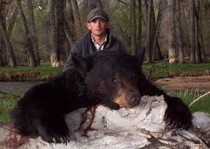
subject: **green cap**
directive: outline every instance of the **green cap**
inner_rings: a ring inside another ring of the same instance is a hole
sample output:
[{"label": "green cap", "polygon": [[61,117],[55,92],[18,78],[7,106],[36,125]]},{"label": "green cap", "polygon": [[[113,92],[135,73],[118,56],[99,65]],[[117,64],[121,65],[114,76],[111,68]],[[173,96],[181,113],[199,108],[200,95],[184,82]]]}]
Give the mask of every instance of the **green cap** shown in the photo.
[{"label": "green cap", "polygon": [[94,8],[96,9],[91,10],[88,15],[87,18],[87,22],[92,22],[94,19],[99,18],[104,19],[102,20],[108,21],[109,19],[108,18],[108,14],[106,12],[99,8]]}]

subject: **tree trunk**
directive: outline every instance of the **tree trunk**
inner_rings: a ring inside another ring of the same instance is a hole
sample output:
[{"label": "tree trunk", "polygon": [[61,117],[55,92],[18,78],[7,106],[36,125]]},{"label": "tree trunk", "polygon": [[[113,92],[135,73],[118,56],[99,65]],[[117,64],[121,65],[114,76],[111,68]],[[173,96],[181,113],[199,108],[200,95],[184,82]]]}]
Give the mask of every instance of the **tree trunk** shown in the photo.
[{"label": "tree trunk", "polygon": [[7,32],[9,38],[10,37],[12,30],[15,24],[18,13],[18,11],[17,7],[14,7],[14,9],[10,22]]},{"label": "tree trunk", "polygon": [[13,51],[13,49],[10,41],[8,36],[7,35],[5,28],[2,21],[3,20],[1,16],[0,18],[0,29],[5,43],[7,51],[7,56],[10,66],[14,68],[17,66],[15,58]]},{"label": "tree trunk", "polygon": [[81,38],[82,34],[83,30],[82,32],[82,28],[80,18],[79,11],[78,7],[77,0],[73,0],[71,1],[73,13],[75,26],[76,33],[77,39]]},{"label": "tree trunk", "polygon": [[5,51],[6,48],[4,42],[4,40],[0,31],[0,66],[5,66],[7,64],[6,57],[6,49]]},{"label": "tree trunk", "polygon": [[176,4],[177,8],[177,22],[176,20],[177,24],[176,22],[177,26],[177,47],[179,54],[179,63],[182,64],[184,63],[184,53],[183,48],[182,37],[181,22],[181,14],[180,1],[178,0],[176,0],[177,6]]},{"label": "tree trunk", "polygon": [[195,9],[195,43],[196,47],[195,52],[195,59],[196,63],[200,63],[202,62],[201,51],[201,47],[199,39],[199,31],[200,33],[199,24],[199,10],[200,12],[199,8],[200,6],[198,5],[200,5],[199,1],[197,1]]},{"label": "tree trunk", "polygon": [[138,48],[141,48],[142,46],[142,37],[141,39],[142,33],[142,5],[141,7],[142,0],[137,0],[138,15],[138,26],[137,41],[138,41],[137,44]]},{"label": "tree trunk", "polygon": [[28,4],[29,16],[30,24],[29,22],[31,33],[31,40],[33,44],[33,50],[35,54],[36,60],[36,64],[39,65],[40,65],[40,59],[38,47],[38,42],[36,32],[35,22],[34,18],[33,5],[32,0],[28,0]]},{"label": "tree trunk", "polygon": [[144,18],[144,23],[146,27],[148,20],[148,4],[147,0],[143,0],[143,5],[142,9],[143,7],[143,12],[144,16],[143,14]]},{"label": "tree trunk", "polygon": [[[156,59],[162,59],[162,57],[160,49],[157,47],[159,46],[158,43],[158,35],[161,23],[162,13],[162,9],[163,5],[162,4],[163,0],[160,0],[159,4],[158,13],[156,24],[154,28],[153,43],[152,48],[151,52],[152,50],[152,54],[151,61],[154,62],[155,60]],[[154,10],[153,13],[154,15]]]},{"label": "tree trunk", "polygon": [[72,46],[73,46],[75,39],[74,35],[73,37],[74,33],[74,20],[73,11],[72,7],[71,0],[68,0],[68,7],[69,5],[68,9],[67,14],[68,12],[67,19],[65,21],[65,30],[66,36],[68,39],[71,47]]},{"label": "tree trunk", "polygon": [[[74,43],[73,38],[72,30],[70,28],[65,18],[64,22],[65,20],[64,24],[65,22],[64,26],[65,24],[65,34],[67,38],[70,45],[70,47],[72,47]],[[68,52],[68,54],[69,54],[69,53]]]},{"label": "tree trunk", "polygon": [[[17,66],[13,50],[12,45],[9,39],[9,35],[8,37],[6,30],[5,12],[4,5],[2,0],[0,0],[0,32],[2,37],[1,40],[3,37],[4,42],[3,44],[3,41],[0,41],[2,46],[0,48],[0,61],[1,65],[5,65],[6,63],[6,59],[7,59],[10,66],[14,68]],[[6,52],[4,49],[6,45]]]},{"label": "tree trunk", "polygon": [[167,0],[168,8],[168,47],[169,45],[168,53],[169,63],[176,63],[177,59],[176,61],[176,41],[175,26],[175,11],[174,9],[176,8],[175,1],[173,0]]},{"label": "tree trunk", "polygon": [[190,58],[190,63],[193,63],[194,65],[195,61],[195,47],[196,49],[195,44],[195,0],[191,0],[189,1],[190,11],[191,9],[190,16],[191,31],[191,43]]},{"label": "tree trunk", "polygon": [[98,7],[99,8],[103,9],[102,3],[101,0],[86,0],[88,1],[88,5],[89,11],[93,9]]},{"label": "tree trunk", "polygon": [[131,26],[131,53],[134,54],[136,53],[136,46],[137,48],[136,43],[136,13],[135,9],[136,5],[135,0],[131,0],[130,3],[130,12]]},{"label": "tree trunk", "polygon": [[200,19],[199,23],[200,21],[199,25],[200,23],[199,28],[199,36],[201,47],[201,53],[202,61],[207,61],[206,53],[204,43],[203,37],[202,26],[203,23],[201,22],[204,20]]},{"label": "tree trunk", "polygon": [[60,66],[60,62],[58,60],[57,45],[58,41],[57,43],[57,37],[56,22],[56,15],[55,17],[56,11],[56,4],[54,0],[50,0],[48,1],[49,3],[49,10],[50,26],[50,44],[51,48],[50,59],[52,67],[58,67]]},{"label": "tree trunk", "polygon": [[153,0],[149,0],[148,3],[148,11],[146,15],[147,15],[146,19],[147,18],[146,22],[147,20],[146,31],[147,32],[146,39],[146,59],[148,63],[151,63],[151,57],[152,41],[152,29],[151,31],[152,26],[153,10],[152,11],[153,5],[152,7],[153,3]]},{"label": "tree trunk", "polygon": [[58,60],[62,66],[66,58],[65,49],[65,35],[64,26],[65,22],[64,11],[64,0],[57,0],[57,43],[58,41],[57,46]]},{"label": "tree trunk", "polygon": [[[1,30],[0,33],[0,66],[4,66],[7,65],[6,54],[6,48],[3,37],[1,33]],[[5,11],[4,7],[3,2],[4,1],[0,0],[0,12],[1,20],[3,23],[4,29],[6,25],[5,22],[5,16],[4,18]]]},{"label": "tree trunk", "polygon": [[23,11],[21,4],[21,0],[16,0],[17,8],[18,8],[18,12],[19,12],[22,23],[23,30],[25,37],[25,45],[26,51],[29,61],[29,66],[35,67],[36,65],[36,63],[33,50],[32,42],[30,38],[30,35],[28,27],[26,22],[26,18]]}]

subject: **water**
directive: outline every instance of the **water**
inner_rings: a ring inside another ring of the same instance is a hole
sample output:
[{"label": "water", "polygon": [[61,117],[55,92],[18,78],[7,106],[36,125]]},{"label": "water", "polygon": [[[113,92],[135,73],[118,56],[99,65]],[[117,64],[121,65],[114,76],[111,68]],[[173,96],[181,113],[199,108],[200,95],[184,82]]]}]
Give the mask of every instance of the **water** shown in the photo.
[{"label": "water", "polygon": [[19,93],[23,94],[24,93],[30,88],[35,85],[39,83],[42,83],[37,81],[38,82],[1,82],[0,80],[0,92],[9,93]]}]

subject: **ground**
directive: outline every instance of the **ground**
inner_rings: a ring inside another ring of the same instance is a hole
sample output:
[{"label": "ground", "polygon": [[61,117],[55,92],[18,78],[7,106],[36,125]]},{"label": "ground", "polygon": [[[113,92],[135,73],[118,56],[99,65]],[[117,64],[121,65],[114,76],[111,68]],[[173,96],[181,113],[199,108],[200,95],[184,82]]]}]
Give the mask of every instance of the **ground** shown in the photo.
[{"label": "ground", "polygon": [[202,94],[207,92],[210,91],[210,76],[200,76],[198,77],[182,77],[170,78],[166,78],[158,79],[158,80],[154,82],[156,84],[166,91],[188,91],[197,92]]}]

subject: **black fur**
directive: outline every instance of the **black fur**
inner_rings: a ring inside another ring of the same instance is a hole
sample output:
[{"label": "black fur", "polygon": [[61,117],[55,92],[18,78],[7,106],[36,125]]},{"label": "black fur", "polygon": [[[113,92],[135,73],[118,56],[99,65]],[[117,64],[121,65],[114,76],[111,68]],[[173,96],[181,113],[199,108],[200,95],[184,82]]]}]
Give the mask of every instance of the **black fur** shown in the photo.
[{"label": "black fur", "polygon": [[139,96],[148,95],[152,96],[155,95],[164,95],[165,101],[168,106],[165,116],[165,120],[169,128],[182,128],[187,129],[191,126],[191,122],[192,116],[190,111],[186,105],[179,98],[175,97],[171,97],[167,95],[164,91],[160,89],[155,86],[148,80],[146,78],[142,71],[141,67],[144,55],[144,49],[140,49],[138,53],[134,56],[129,55],[123,52],[110,52],[108,51],[98,52],[95,57],[93,67],[86,77],[86,81],[88,88],[88,92],[90,97],[98,98],[102,99],[102,104],[111,108],[112,109],[118,109],[122,106],[115,102],[115,98],[120,96],[122,96],[116,93],[123,89],[124,96],[128,107],[132,107],[139,104],[140,100]]},{"label": "black fur", "polygon": [[29,136],[35,138],[41,136],[43,140],[48,142],[63,143],[67,143],[69,140],[69,130],[67,126],[64,118],[66,114],[75,110],[79,108],[84,107],[90,106],[98,103],[98,101],[87,98],[86,93],[86,86],[84,80],[86,75],[89,70],[88,62],[84,59],[76,55],[73,55],[72,58],[75,65],[75,68],[69,70],[45,82],[35,86],[28,90],[25,94],[20,100],[17,104],[12,113],[12,116],[14,120],[14,126],[19,134],[25,136]]}]

